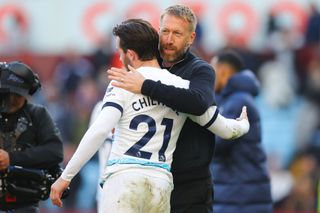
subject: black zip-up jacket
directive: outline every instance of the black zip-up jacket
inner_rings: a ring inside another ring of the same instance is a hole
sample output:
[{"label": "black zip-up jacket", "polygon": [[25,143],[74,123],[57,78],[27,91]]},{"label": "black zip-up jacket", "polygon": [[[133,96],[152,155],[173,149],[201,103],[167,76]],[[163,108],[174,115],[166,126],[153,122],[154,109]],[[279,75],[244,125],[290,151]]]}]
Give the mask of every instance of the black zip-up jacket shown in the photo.
[{"label": "black zip-up jacket", "polygon": [[[190,85],[189,89],[183,89],[172,86],[164,85],[160,81],[156,82],[151,80],[145,80],[142,86],[142,94],[150,97],[161,102],[170,107],[179,111],[190,114],[199,115],[203,114],[210,105],[215,105],[214,89],[215,74],[211,65],[194,55],[189,51],[185,54],[184,59],[175,64],[171,68],[167,69],[172,73],[190,81]],[[200,179],[210,177],[209,165],[214,154],[215,138],[214,134],[188,119],[187,119],[179,136],[176,149],[173,155],[172,171],[175,184],[187,181]],[[160,59],[160,64],[162,64]]]},{"label": "black zip-up jacket", "polygon": [[[19,166],[31,169],[49,169],[58,166],[58,164],[62,162],[63,158],[63,145],[59,131],[45,107],[26,102],[24,106],[18,111],[12,114],[8,114],[2,113],[0,117],[0,129],[2,133],[11,132],[15,130],[17,125],[18,119],[22,117],[26,118],[27,122],[27,127],[16,140],[15,150],[6,150],[9,154],[10,162],[10,166]],[[28,205],[37,203],[37,201],[26,198],[26,200],[19,198],[16,203],[6,203],[9,209],[13,207],[16,208],[22,207]]]},{"label": "black zip-up jacket", "polygon": [[58,130],[48,112],[45,107],[36,104],[26,103],[23,108],[16,113],[8,115],[1,115],[2,117],[0,127],[2,129],[10,128],[6,130],[12,131],[14,127],[9,125],[5,128],[4,120],[8,120],[7,122],[11,124],[11,125],[15,125],[18,118],[22,116],[26,117],[29,123],[27,129],[20,136],[17,140],[17,146],[22,147],[22,151],[9,152],[10,162],[10,166],[20,166],[28,168],[41,169],[47,169],[58,164],[62,162],[63,158],[63,146],[59,130]]}]

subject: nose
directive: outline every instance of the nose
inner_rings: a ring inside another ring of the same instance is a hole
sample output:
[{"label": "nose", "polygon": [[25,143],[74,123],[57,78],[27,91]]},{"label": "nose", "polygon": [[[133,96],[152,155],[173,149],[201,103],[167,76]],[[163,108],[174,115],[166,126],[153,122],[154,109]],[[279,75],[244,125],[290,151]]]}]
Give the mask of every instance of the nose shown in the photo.
[{"label": "nose", "polygon": [[166,39],[166,41],[168,44],[172,44],[173,42],[173,34],[171,33],[169,33]]}]

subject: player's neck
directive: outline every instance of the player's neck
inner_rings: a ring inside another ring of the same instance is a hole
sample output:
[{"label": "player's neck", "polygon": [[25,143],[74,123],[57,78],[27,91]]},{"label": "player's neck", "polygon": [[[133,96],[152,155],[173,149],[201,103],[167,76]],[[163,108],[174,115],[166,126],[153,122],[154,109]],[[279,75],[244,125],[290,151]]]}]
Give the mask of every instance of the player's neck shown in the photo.
[{"label": "player's neck", "polygon": [[153,60],[143,61],[139,61],[137,62],[135,67],[133,68],[146,67],[155,67],[160,68],[160,67],[157,60],[155,59],[151,59]]}]

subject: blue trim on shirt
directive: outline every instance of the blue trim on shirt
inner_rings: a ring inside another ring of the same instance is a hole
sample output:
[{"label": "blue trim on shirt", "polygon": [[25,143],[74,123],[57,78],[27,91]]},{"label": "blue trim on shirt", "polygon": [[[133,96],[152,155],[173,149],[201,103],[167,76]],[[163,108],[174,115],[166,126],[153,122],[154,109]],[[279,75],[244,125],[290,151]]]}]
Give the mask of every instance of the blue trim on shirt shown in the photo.
[{"label": "blue trim on shirt", "polygon": [[112,102],[107,102],[102,106],[101,110],[102,109],[105,107],[111,106],[117,108],[121,113],[122,114],[123,113],[123,109],[119,104]]},{"label": "blue trim on shirt", "polygon": [[145,166],[151,166],[161,168],[167,170],[169,172],[171,172],[171,166],[169,164],[165,163],[160,163],[148,161],[138,159],[130,158],[120,158],[122,159],[117,159],[109,160],[108,159],[107,166],[111,166],[117,164],[137,164]]},{"label": "blue trim on shirt", "polygon": [[207,128],[213,124],[217,117],[219,113],[219,111],[217,108],[213,116],[209,122],[203,127],[206,128]]}]

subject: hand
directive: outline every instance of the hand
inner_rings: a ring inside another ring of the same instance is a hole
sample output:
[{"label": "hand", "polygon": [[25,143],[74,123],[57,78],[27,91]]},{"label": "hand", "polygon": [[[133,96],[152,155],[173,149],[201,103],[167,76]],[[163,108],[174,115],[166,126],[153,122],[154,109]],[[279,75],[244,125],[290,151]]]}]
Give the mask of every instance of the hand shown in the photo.
[{"label": "hand", "polygon": [[248,120],[247,111],[247,110],[246,106],[243,106],[242,109],[242,111],[240,115],[236,120],[240,121],[241,120],[245,119]]},{"label": "hand", "polygon": [[242,107],[242,111],[239,117],[240,118],[238,118],[235,120],[241,121],[245,121],[245,131],[246,129],[245,133],[247,133],[249,131],[250,127],[250,125],[247,114],[247,108],[248,107],[244,106]]},{"label": "hand", "polygon": [[142,85],[145,79],[138,71],[129,65],[130,72],[124,69],[115,68],[113,67],[107,71],[109,79],[114,80],[116,81],[111,82],[112,86],[118,87],[137,94],[141,94],[141,91]]},{"label": "hand", "polygon": [[52,184],[50,193],[50,197],[52,204],[57,206],[62,208],[63,204],[61,200],[61,197],[63,193],[68,187],[70,184],[70,182],[68,181],[63,180],[60,176],[56,181]]},{"label": "hand", "polygon": [[0,149],[0,171],[4,170],[8,168],[10,164],[10,160],[8,152],[4,151],[6,150]]}]

